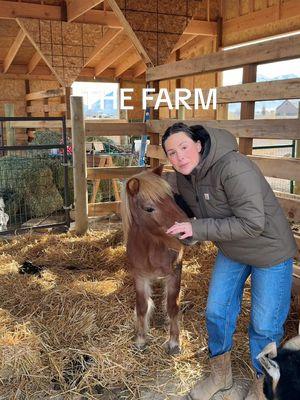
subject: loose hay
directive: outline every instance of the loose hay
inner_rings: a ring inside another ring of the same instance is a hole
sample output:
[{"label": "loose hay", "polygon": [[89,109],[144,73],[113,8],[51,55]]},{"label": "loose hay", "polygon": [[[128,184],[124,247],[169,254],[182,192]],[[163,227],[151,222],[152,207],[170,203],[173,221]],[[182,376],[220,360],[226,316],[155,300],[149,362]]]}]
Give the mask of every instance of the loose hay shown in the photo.
[{"label": "loose hay", "polygon": [[[93,232],[81,238],[69,234],[61,235],[28,235],[16,237],[12,241],[0,244],[0,399],[80,399],[83,395],[90,399],[139,399],[146,390],[169,395],[182,393],[188,390],[198,376],[208,371],[207,337],[204,313],[211,268],[216,254],[216,248],[209,243],[185,249],[181,299],[182,317],[181,331],[182,353],[174,358],[166,355],[163,346],[168,334],[166,325],[162,325],[156,312],[149,334],[149,345],[144,353],[136,352],[133,347],[134,322],[133,313],[135,298],[132,282],[126,271],[127,260],[120,229],[105,233]],[[233,357],[234,371],[237,376],[247,377],[251,375],[248,351],[247,331],[250,305],[250,289],[247,283],[244,298],[244,304],[235,338]],[[18,268],[27,259],[36,265],[45,267],[40,278],[32,275],[19,275]],[[288,336],[296,335],[296,317],[291,313]]]}]

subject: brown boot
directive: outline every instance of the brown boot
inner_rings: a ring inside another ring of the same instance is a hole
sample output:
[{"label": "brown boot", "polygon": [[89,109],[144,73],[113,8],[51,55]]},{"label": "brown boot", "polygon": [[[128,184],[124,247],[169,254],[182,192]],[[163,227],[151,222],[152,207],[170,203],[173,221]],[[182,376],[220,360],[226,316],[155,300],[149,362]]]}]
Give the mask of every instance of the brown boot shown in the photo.
[{"label": "brown boot", "polygon": [[266,400],[266,399],[263,392],[263,388],[264,376],[259,376],[261,377],[255,377],[249,389],[249,391],[245,399],[246,400]]},{"label": "brown boot", "polygon": [[202,379],[198,381],[193,389],[189,393],[186,398],[192,400],[209,400],[216,392],[227,390],[231,388],[233,384],[232,376],[230,352],[228,352],[221,355],[214,357],[210,359],[211,373],[207,378]]}]

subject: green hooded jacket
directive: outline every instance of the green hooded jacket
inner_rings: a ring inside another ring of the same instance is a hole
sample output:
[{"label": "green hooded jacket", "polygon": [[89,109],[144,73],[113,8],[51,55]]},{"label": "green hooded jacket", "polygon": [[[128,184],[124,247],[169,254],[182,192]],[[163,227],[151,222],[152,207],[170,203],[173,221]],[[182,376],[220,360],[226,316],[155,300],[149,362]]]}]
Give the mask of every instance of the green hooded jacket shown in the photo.
[{"label": "green hooded jacket", "polygon": [[259,267],[273,266],[282,262],[295,255],[297,247],[291,229],[282,209],[271,188],[258,167],[244,155],[239,153],[237,143],[233,135],[226,130],[210,128],[203,125],[210,137],[210,147],[207,155],[203,157],[198,165],[188,177],[177,172],[177,186],[179,192],[193,212],[195,219],[191,219],[194,239],[201,241],[213,241],[224,255],[238,262]]}]

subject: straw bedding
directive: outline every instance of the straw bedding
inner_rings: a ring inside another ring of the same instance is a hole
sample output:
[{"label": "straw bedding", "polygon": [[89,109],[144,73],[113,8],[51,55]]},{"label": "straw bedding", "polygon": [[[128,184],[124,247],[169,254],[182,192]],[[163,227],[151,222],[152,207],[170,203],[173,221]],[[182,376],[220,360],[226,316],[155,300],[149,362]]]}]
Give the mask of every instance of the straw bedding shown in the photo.
[{"label": "straw bedding", "polygon": [[[131,279],[126,272],[127,261],[120,228],[105,232],[93,231],[81,238],[72,235],[34,234],[16,237],[8,242],[0,242],[0,399],[140,399],[146,391],[165,394],[166,399],[173,394],[184,393],[193,383],[198,376],[208,371],[207,340],[204,313],[211,268],[216,254],[215,246],[208,243],[187,248],[185,252],[182,285],[181,305],[182,313],[181,333],[182,353],[172,358],[166,354],[163,345],[168,335],[167,324],[164,320],[160,305],[162,291],[158,284],[154,289],[154,299],[158,309],[154,314],[149,335],[149,345],[142,354],[133,349],[134,323],[133,315],[134,303],[134,292]],[[243,307],[236,335],[233,355],[234,371],[237,376],[247,377],[251,375],[248,351],[247,332],[250,302],[249,287],[247,282],[244,296]],[[18,268],[27,260],[42,268],[41,275],[20,274]],[[289,337],[296,334],[296,315],[291,313],[287,328]]]}]

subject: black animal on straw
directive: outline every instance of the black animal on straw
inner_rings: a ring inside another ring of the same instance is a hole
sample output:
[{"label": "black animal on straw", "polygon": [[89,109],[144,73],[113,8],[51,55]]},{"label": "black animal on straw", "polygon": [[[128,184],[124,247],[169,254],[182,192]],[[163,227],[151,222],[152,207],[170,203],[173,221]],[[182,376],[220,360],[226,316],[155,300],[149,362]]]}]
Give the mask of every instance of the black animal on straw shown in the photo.
[{"label": "black animal on straw", "polygon": [[263,351],[257,357],[260,361],[265,371],[264,388],[264,394],[268,400],[300,400],[300,324],[299,327],[299,334],[284,344],[278,351],[274,342],[267,345]]}]

